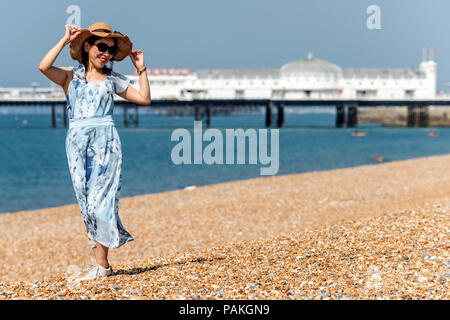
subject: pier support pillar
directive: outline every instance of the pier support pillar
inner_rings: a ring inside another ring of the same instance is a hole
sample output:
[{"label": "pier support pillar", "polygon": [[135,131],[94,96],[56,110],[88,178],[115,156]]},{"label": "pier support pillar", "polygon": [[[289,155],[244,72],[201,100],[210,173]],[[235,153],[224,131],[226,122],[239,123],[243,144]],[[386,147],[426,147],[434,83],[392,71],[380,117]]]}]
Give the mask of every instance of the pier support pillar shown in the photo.
[{"label": "pier support pillar", "polygon": [[336,127],[340,128],[344,126],[346,116],[345,115],[345,109],[344,105],[337,105],[336,108]]},{"label": "pier support pillar", "polygon": [[278,109],[277,122],[277,126],[280,127],[284,127],[284,106],[283,104],[279,104],[277,108]]},{"label": "pier support pillar", "polygon": [[140,107],[136,106],[135,109],[135,117],[134,122],[136,129],[139,125],[139,113],[138,108]]},{"label": "pier support pillar", "polygon": [[123,124],[124,128],[127,128],[128,126],[127,109],[127,107],[125,104],[123,107]]},{"label": "pier support pillar", "polygon": [[205,120],[207,128],[208,127],[210,127],[211,123],[211,109],[212,105],[213,104],[209,103],[205,105],[199,104],[194,106],[194,115],[195,121],[202,121],[202,125],[205,118],[207,120]]},{"label": "pier support pillar", "polygon": [[272,109],[273,103],[271,102],[269,102],[266,107],[266,127],[271,127],[272,123]]},{"label": "pier support pillar", "polygon": [[[139,124],[138,111],[138,106],[126,105],[124,105],[123,108],[123,122],[124,128],[128,128],[130,123],[130,122],[137,128]],[[134,111],[134,116],[132,112],[128,113],[128,109],[134,107],[135,113]]]},{"label": "pier support pillar", "polygon": [[201,120],[200,116],[200,112],[199,107],[197,104],[195,107],[194,105],[194,111],[195,115],[194,117],[196,121],[200,121]]},{"label": "pier support pillar", "polygon": [[357,104],[351,104],[347,105],[347,127],[357,127],[358,125],[358,121],[357,117],[358,113],[358,108]]},{"label": "pier support pillar", "polygon": [[429,106],[427,105],[409,105],[407,108],[407,126],[410,127],[414,127],[418,126],[423,127],[427,127],[429,124]]},{"label": "pier support pillar", "polygon": [[206,108],[206,117],[207,115],[206,124],[208,128],[209,128],[211,124],[211,104],[208,104]]},{"label": "pier support pillar", "polygon": [[418,125],[421,127],[428,127],[429,123],[429,106],[427,105],[422,105],[420,106],[419,107],[419,114]]},{"label": "pier support pillar", "polygon": [[55,128],[56,126],[56,119],[55,110],[55,106],[53,103],[51,106],[51,122],[52,128]]},{"label": "pier support pillar", "polygon": [[66,105],[63,105],[63,122],[64,128],[67,128],[67,109]]},{"label": "pier support pillar", "polygon": [[414,127],[416,123],[416,106],[414,105],[408,105],[407,108],[407,126],[410,127]]},{"label": "pier support pillar", "polygon": [[419,105],[410,105],[408,107],[407,122],[407,126],[410,127],[424,126],[424,127],[428,126],[429,120],[429,106]]}]

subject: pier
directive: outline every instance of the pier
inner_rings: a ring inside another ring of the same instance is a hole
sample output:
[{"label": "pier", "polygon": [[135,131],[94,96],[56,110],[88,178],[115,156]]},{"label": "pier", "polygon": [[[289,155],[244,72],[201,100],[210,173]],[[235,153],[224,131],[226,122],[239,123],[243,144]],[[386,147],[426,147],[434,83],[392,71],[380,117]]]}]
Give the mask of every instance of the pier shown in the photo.
[{"label": "pier", "polygon": [[[194,120],[205,120],[206,126],[210,127],[212,110],[218,106],[222,108],[233,107],[265,107],[265,126],[283,128],[285,123],[284,107],[336,107],[336,120],[335,124],[336,128],[358,127],[358,109],[366,107],[391,107],[406,106],[408,110],[407,117],[407,126],[412,127],[418,126],[427,128],[429,121],[429,106],[450,106],[450,95],[437,98],[424,100],[412,99],[397,99],[393,100],[381,99],[313,99],[291,100],[285,99],[281,100],[263,99],[203,99],[181,100],[152,100],[151,105],[144,106],[131,103],[121,98],[115,100],[115,108],[123,108],[123,127],[139,127],[138,109],[155,107],[164,108],[179,107],[194,108]],[[56,128],[56,108],[62,108],[63,126],[67,127],[68,122],[66,109],[67,103],[65,99],[57,98],[39,98],[31,96],[8,99],[0,99],[0,107],[17,106],[26,107],[49,106],[51,110],[51,127]]]}]

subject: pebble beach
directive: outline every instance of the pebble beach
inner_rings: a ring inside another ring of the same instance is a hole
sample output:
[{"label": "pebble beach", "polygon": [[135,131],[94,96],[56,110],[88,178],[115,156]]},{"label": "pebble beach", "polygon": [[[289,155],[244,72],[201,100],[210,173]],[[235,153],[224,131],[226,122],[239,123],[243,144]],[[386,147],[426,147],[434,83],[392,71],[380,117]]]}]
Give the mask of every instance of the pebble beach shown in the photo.
[{"label": "pebble beach", "polygon": [[136,240],[110,251],[109,260],[115,273],[107,279],[76,281],[76,276],[95,263],[77,204],[37,210],[0,214],[0,299],[449,299],[448,280],[450,274],[449,237],[450,186],[450,155],[444,155],[342,169],[252,179],[120,199],[119,214],[123,224]]}]

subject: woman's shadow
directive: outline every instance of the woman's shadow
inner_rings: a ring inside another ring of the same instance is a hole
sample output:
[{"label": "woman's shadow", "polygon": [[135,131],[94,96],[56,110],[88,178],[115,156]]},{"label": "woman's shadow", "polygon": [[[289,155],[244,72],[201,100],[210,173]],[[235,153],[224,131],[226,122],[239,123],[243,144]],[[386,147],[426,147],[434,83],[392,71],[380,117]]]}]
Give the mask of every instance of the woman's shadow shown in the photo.
[{"label": "woman's shadow", "polygon": [[197,258],[190,260],[174,262],[175,263],[160,264],[148,267],[143,268],[121,269],[114,271],[113,270],[112,276],[117,275],[136,275],[144,272],[158,270],[156,269],[177,265],[181,265],[192,262],[197,263],[217,261],[223,260],[226,258],[222,257],[210,258],[210,259],[199,257],[201,258]]}]

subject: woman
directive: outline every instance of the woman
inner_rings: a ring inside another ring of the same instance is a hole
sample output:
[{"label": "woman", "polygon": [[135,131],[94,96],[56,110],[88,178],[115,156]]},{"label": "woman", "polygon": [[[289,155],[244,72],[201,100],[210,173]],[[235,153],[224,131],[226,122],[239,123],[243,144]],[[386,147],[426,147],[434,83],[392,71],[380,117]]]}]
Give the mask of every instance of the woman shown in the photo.
[{"label": "woman", "polygon": [[[108,248],[117,248],[134,239],[123,227],[118,214],[118,208],[122,174],[122,158],[121,143],[112,118],[114,105],[113,98],[115,94],[133,103],[144,105],[150,105],[150,90],[142,51],[132,51],[132,43],[129,38],[116,31],[112,32],[111,27],[105,23],[95,23],[87,29],[81,29],[66,24],[64,37],[46,55],[40,63],[39,70],[52,81],[62,87],[66,95],[69,125],[66,137],[66,153],[73,186],[97,264],[80,280],[99,278],[112,275],[112,269],[108,261]],[[108,62],[124,60],[128,55],[139,74],[139,91],[130,86],[127,78],[105,66]],[[70,56],[80,64],[72,69],[67,67],[54,67],[53,64],[62,49],[70,43]]]}]

